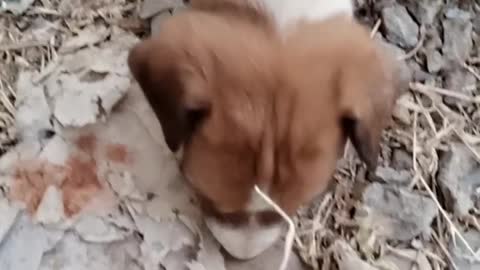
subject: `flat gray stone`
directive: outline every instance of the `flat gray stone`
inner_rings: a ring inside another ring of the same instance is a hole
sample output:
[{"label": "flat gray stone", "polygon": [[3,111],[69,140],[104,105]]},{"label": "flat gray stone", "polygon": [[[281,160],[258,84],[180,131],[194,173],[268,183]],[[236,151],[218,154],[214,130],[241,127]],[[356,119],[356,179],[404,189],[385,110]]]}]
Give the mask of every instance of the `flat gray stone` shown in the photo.
[{"label": "flat gray stone", "polygon": [[183,1],[184,0],[145,0],[143,4],[139,13],[140,18],[145,19],[153,17],[155,15],[168,10],[173,9],[184,6]]},{"label": "flat gray stone", "polygon": [[391,186],[378,183],[373,183],[367,187],[363,195],[364,206],[357,211],[355,218],[364,230],[373,231],[376,236],[390,240],[408,241],[421,234],[429,234],[431,223],[438,213],[438,210],[433,200],[427,197],[420,195],[405,188],[401,188],[397,186]]},{"label": "flat gray stone", "polygon": [[445,17],[442,21],[444,45],[442,50],[445,57],[457,63],[464,63],[467,58],[468,58],[473,46],[472,35],[473,25],[471,21],[470,15],[468,12],[453,8],[455,9],[450,9],[445,12]]},{"label": "flat gray stone", "polygon": [[[468,71],[464,68],[455,64],[445,73],[444,82],[444,88],[460,93],[468,95],[472,94],[472,92],[475,88],[476,82],[477,81],[474,75]],[[457,99],[448,96],[444,98],[445,103],[452,106],[456,106],[460,103],[461,104],[467,102],[462,102]]]},{"label": "flat gray stone", "polygon": [[439,72],[442,68],[444,64],[443,57],[441,53],[437,50],[427,50],[425,53],[427,65],[427,70],[431,73],[435,73]]},{"label": "flat gray stone", "polygon": [[467,147],[460,143],[453,143],[450,147],[450,151],[443,156],[440,161],[438,180],[444,197],[444,201],[447,209],[454,212],[454,214],[461,217],[467,215],[474,205],[472,197],[477,187],[480,186],[480,178],[478,175],[480,168],[470,151]]},{"label": "flat gray stone", "polygon": [[406,170],[396,170],[392,168],[388,167],[378,167],[376,171],[376,175],[381,178],[386,182],[390,184],[400,185],[404,185],[409,183],[413,177],[412,173]]},{"label": "flat gray stone", "polygon": [[[455,264],[459,270],[475,270],[480,269],[480,261],[474,260],[472,254],[468,250],[464,244],[459,238],[458,236],[455,236],[455,241],[450,241],[449,245],[449,249],[453,260]],[[470,230],[462,234],[462,235],[468,243],[472,249],[476,252],[480,247],[480,232],[474,230]]]},{"label": "flat gray stone", "polygon": [[406,5],[408,9],[413,15],[418,22],[428,25],[433,23],[441,8],[444,4],[442,0],[411,0],[407,1]]},{"label": "flat gray stone", "polygon": [[395,44],[403,48],[411,48],[415,46],[418,42],[418,38],[419,28],[418,26],[409,14],[407,10],[404,6],[396,5],[392,5],[394,6],[385,7],[381,12],[384,27],[386,35],[386,39]]}]

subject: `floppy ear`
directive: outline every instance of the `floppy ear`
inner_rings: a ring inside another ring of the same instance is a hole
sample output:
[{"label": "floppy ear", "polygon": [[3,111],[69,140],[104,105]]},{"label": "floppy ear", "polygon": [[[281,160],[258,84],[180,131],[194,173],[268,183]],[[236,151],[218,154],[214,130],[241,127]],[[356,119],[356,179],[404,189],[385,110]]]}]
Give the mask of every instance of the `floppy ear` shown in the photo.
[{"label": "floppy ear", "polygon": [[185,141],[189,139],[196,126],[208,110],[210,106],[210,101],[207,95],[206,83],[202,73],[195,66],[177,47],[171,46],[165,41],[158,39],[149,39],[141,42],[130,51],[128,59],[128,65],[134,77],[140,86],[161,124],[165,139],[167,145],[172,152],[176,152]]},{"label": "floppy ear", "polygon": [[396,61],[387,54],[377,51],[374,57],[370,59],[371,63],[363,71],[359,71],[358,66],[348,68],[348,70],[344,70],[339,81],[341,92],[340,106],[342,114],[342,123],[345,133],[351,141],[359,156],[366,164],[370,171],[375,171],[380,150],[380,143],[383,130],[387,127],[390,122],[393,109],[396,100],[405,90],[410,80],[410,74],[399,74],[400,67],[400,63]]}]

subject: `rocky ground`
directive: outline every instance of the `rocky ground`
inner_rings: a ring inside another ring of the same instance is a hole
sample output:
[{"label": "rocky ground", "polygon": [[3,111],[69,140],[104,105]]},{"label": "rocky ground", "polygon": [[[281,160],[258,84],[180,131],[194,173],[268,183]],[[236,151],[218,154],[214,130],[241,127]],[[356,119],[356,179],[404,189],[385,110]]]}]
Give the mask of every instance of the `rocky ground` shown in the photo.
[{"label": "rocky ground", "polygon": [[[356,17],[372,29],[372,37],[381,42],[405,63],[405,71],[413,74],[410,91],[400,98],[395,110],[393,127],[385,132],[381,163],[375,175],[366,175],[364,168],[353,153],[346,153],[334,177],[338,183],[335,190],[300,212],[296,219],[297,229],[295,248],[304,262],[316,269],[423,269],[480,269],[480,1],[410,0],[356,0]],[[154,32],[163,18],[174,13],[165,9],[176,5],[176,1],[147,1],[145,6],[133,0],[103,0],[99,1],[61,0],[0,0],[2,9],[9,9],[9,13],[0,13],[0,136],[0,153],[10,152],[18,139],[15,135],[17,131],[27,137],[32,135],[24,129],[54,125],[81,127],[107,118],[113,105],[123,96],[124,92],[105,92],[101,89],[122,89],[129,83],[124,81],[125,71],[114,59],[139,36],[148,34],[150,26]],[[75,91],[96,83],[97,90],[84,97]],[[79,95],[90,110],[84,111],[75,110],[71,100],[78,102]],[[74,90],[66,93],[53,83],[60,80],[65,85],[75,85]],[[86,56],[93,55],[106,60],[107,65],[101,65]],[[28,98],[36,93],[43,93],[35,102]],[[0,245],[0,266],[6,262]],[[0,220],[0,244],[5,233]],[[165,269],[180,269],[169,264],[163,263]],[[82,235],[82,228],[76,226],[77,234]],[[89,66],[90,73],[83,73],[85,66]],[[47,114],[46,118],[33,116]]]}]

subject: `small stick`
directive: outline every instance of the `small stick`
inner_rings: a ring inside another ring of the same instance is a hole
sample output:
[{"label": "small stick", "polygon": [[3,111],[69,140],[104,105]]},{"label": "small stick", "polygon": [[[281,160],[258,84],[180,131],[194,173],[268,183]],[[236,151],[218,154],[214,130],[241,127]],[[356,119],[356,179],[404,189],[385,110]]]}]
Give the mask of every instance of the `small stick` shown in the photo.
[{"label": "small stick", "polygon": [[269,198],[269,196],[262,192],[259,187],[255,184],[255,190],[262,198],[264,200],[273,207],[275,211],[279,213],[282,218],[287,222],[289,227],[285,242],[283,258],[279,268],[279,270],[286,270],[287,268],[288,261],[290,256],[293,244],[295,237],[295,228],[294,224],[292,220],[273,200]]},{"label": "small stick", "polygon": [[426,182],[426,180],[420,175],[419,175],[421,182],[429,195],[433,200],[441,214],[447,222],[449,224],[450,228],[453,232],[454,236],[455,234],[465,246],[466,248],[471,254],[476,261],[480,261],[480,259],[478,255],[464,237],[449,217],[447,213],[443,208],[433,192]]},{"label": "small stick", "polygon": [[381,19],[378,19],[375,24],[370,34],[370,38],[374,38],[379,29],[381,25],[382,21]]},{"label": "small stick", "polygon": [[414,48],[402,57],[401,57],[397,60],[402,61],[403,61],[408,59],[416,55],[416,54],[422,47],[425,40],[426,35],[426,31],[424,26],[423,25],[420,29],[420,37],[418,42]]},{"label": "small stick", "polygon": [[432,92],[445,96],[451,97],[460,100],[475,103],[480,103],[480,96],[470,97],[466,95],[455,92],[450,90],[437,87],[433,86],[426,85],[421,83],[410,83],[410,89],[420,93],[428,95]]}]

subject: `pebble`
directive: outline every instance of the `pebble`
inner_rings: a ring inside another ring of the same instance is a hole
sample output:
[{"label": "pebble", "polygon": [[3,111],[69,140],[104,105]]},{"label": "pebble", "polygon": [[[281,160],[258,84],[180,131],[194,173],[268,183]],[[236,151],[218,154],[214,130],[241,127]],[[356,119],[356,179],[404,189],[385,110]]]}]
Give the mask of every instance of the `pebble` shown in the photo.
[{"label": "pebble", "polygon": [[381,12],[384,28],[386,35],[386,39],[393,43],[398,45],[403,48],[412,48],[418,43],[418,39],[419,27],[412,18],[405,7],[398,5],[392,5],[394,6],[385,7]]}]

